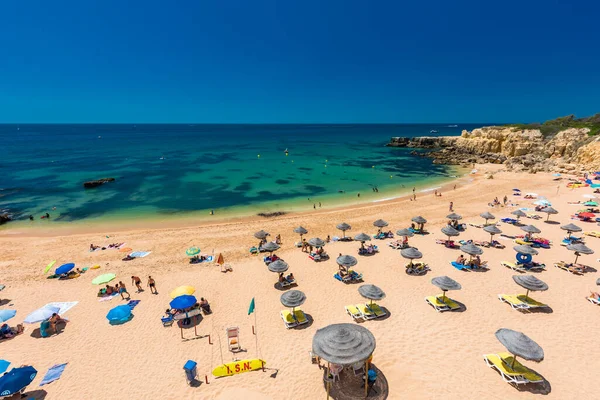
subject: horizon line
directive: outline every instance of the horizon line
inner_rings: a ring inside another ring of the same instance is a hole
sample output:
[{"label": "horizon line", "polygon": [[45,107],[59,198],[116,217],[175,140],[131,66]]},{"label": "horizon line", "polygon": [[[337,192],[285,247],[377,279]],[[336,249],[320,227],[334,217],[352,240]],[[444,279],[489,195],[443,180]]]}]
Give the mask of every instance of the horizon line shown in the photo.
[{"label": "horizon line", "polygon": [[0,122],[0,126],[3,125],[438,125],[453,124],[451,125],[467,124],[471,125],[476,124],[501,124],[520,123],[527,124],[536,122],[497,122],[490,121],[484,122],[480,121],[476,122],[466,122],[461,122]]}]

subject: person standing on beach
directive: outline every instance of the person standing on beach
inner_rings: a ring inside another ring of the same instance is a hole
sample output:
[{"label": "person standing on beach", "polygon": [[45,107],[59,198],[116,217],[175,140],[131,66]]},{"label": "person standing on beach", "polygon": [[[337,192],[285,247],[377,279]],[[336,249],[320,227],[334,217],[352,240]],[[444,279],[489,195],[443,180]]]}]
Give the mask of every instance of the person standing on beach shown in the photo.
[{"label": "person standing on beach", "polygon": [[142,287],[141,286],[141,282],[142,282],[140,278],[136,276],[131,276],[132,282],[133,285],[134,283],[138,291],[138,293],[143,291]]},{"label": "person standing on beach", "polygon": [[454,186],[454,190],[456,190],[456,183]]},{"label": "person standing on beach", "polygon": [[321,202],[319,202],[319,208],[321,208]]},{"label": "person standing on beach", "polygon": [[357,197],[360,197],[360,191],[357,195]]},{"label": "person standing on beach", "polygon": [[313,204],[313,209],[316,209],[316,204]]},{"label": "person standing on beach", "polygon": [[452,200],[449,204],[449,211],[452,212],[453,212],[453,204]]},{"label": "person standing on beach", "polygon": [[156,283],[154,279],[150,276],[148,276],[148,281],[147,285],[150,289],[152,294],[158,294],[156,287]]},{"label": "person standing on beach", "polygon": [[505,206],[506,206],[508,199],[506,195],[505,195],[503,199],[503,202]]},{"label": "person standing on beach", "polygon": [[[121,281],[119,281],[119,292],[123,300],[128,300],[130,299],[130,295],[127,290],[125,284]],[[127,299],[125,299],[124,294],[125,292],[127,295]]]}]

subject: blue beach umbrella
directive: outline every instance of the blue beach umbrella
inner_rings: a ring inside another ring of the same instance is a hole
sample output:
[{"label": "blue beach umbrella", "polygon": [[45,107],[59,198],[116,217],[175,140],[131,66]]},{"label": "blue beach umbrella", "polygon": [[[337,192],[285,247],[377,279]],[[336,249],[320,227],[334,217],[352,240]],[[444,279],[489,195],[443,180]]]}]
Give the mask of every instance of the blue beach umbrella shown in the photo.
[{"label": "blue beach umbrella", "polygon": [[126,305],[120,305],[110,310],[106,316],[111,324],[118,324],[126,322],[130,319],[132,314],[130,306],[125,304]]},{"label": "blue beach umbrella", "polygon": [[16,310],[7,309],[4,309],[0,310],[0,323],[3,323],[14,317],[16,314]]},{"label": "blue beach umbrella", "polygon": [[58,275],[66,274],[67,273],[72,270],[75,266],[75,264],[73,263],[68,263],[62,265],[55,270],[55,274]]},{"label": "blue beach umbrella", "polygon": [[170,303],[170,307],[173,309],[180,309],[180,310],[191,307],[195,304],[197,303],[197,298],[196,300],[195,296],[189,295],[182,295],[173,299]]},{"label": "blue beach umbrella", "polygon": [[18,393],[32,382],[37,374],[37,370],[29,365],[21,368],[14,368],[9,372],[1,377],[0,378],[0,397],[9,396]]},{"label": "blue beach umbrella", "polygon": [[11,363],[11,362],[2,359],[1,361],[0,359],[0,374],[5,372],[8,368]]}]

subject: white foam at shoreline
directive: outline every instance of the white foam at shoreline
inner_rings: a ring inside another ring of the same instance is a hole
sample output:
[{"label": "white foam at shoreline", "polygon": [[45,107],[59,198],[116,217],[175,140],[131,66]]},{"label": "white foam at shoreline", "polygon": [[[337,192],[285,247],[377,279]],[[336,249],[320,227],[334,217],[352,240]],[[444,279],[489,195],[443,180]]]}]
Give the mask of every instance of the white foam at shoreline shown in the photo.
[{"label": "white foam at shoreline", "polygon": [[419,191],[419,193],[429,192],[435,190],[443,188],[440,186],[436,186],[438,187],[429,188]]}]

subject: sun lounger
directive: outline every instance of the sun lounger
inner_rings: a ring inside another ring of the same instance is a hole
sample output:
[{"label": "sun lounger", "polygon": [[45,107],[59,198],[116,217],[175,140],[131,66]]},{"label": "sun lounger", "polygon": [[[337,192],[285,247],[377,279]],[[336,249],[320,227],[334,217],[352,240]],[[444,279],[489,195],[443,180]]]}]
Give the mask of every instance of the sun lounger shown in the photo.
[{"label": "sun lounger", "polygon": [[374,313],[376,317],[382,317],[386,315],[387,315],[386,311],[379,306],[378,304],[374,303],[367,303],[366,305],[369,310]]},{"label": "sun lounger", "polygon": [[517,295],[516,297],[525,304],[531,309],[536,308],[545,308],[549,307],[549,306],[543,303],[537,301],[528,296],[524,295]]},{"label": "sun lounger", "polygon": [[284,288],[289,287],[295,285],[296,285],[296,280],[294,279],[291,280],[283,279],[283,281],[280,281],[279,284],[280,288]]},{"label": "sun lounger", "polygon": [[585,234],[585,235],[594,237],[599,238],[600,238],[600,231],[588,231],[583,233]]},{"label": "sun lounger", "polygon": [[161,321],[164,327],[168,327],[172,326],[175,320],[173,315],[169,315],[168,317],[163,317],[162,316]]},{"label": "sun lounger", "polygon": [[376,318],[376,315],[364,304],[356,304],[355,306],[358,310],[362,316],[363,320],[368,320]]},{"label": "sun lounger", "polygon": [[543,382],[543,378],[538,375],[517,361],[514,361],[514,365],[511,367],[514,357],[508,353],[500,353],[496,354],[488,354],[483,356],[486,363],[489,367],[495,369],[500,373],[504,381],[509,383],[518,385],[523,384]]},{"label": "sun lounger", "polygon": [[355,305],[349,305],[345,306],[345,308],[346,312],[356,321],[362,321],[364,320],[362,315],[359,310]]},{"label": "sun lounger", "polygon": [[283,310],[280,314],[285,325],[287,329],[289,329],[309,322],[305,315],[303,311],[299,309],[296,309],[293,314],[288,310]]},{"label": "sun lounger", "polygon": [[334,276],[334,278],[344,283],[349,283],[354,282],[361,281],[363,277],[363,275],[354,271],[350,270],[348,274],[343,277],[341,277],[337,272]]},{"label": "sun lounger", "polygon": [[580,275],[582,275],[585,271],[585,266],[580,264],[576,264],[568,263],[561,261],[554,264],[554,266],[558,268],[569,272],[573,274]]},{"label": "sun lounger", "polygon": [[446,296],[441,296],[443,297],[438,296],[438,298],[443,301],[450,310],[456,310],[460,309],[460,305],[457,302],[450,298]]},{"label": "sun lounger", "polygon": [[511,307],[512,308],[516,310],[520,310],[529,308],[529,306],[525,303],[519,299],[517,295],[513,295],[499,294],[498,296],[499,300],[504,302],[510,305]]},{"label": "sun lounger", "polygon": [[440,312],[460,309],[460,305],[453,300],[448,297],[444,297],[442,294],[437,296],[429,296],[425,298],[425,301],[433,307],[438,312]]},{"label": "sun lounger", "polygon": [[596,305],[600,305],[600,300],[598,298],[588,297],[590,296],[586,297],[587,300],[591,302],[591,303]]},{"label": "sun lounger", "polygon": [[519,264],[507,261],[501,261],[500,264],[505,267],[510,268],[516,271],[521,272],[526,272],[526,270],[523,266],[522,264]]},{"label": "sun lounger", "polygon": [[296,308],[294,312],[294,315],[295,319],[298,323],[298,325],[300,325],[305,324],[309,322],[306,316],[302,310],[298,308]]},{"label": "sun lounger", "polygon": [[415,275],[420,275],[424,274],[428,271],[430,270],[430,269],[427,264],[423,263],[414,263],[411,265],[412,264],[408,264],[404,267],[406,267],[406,271],[408,274]]}]

